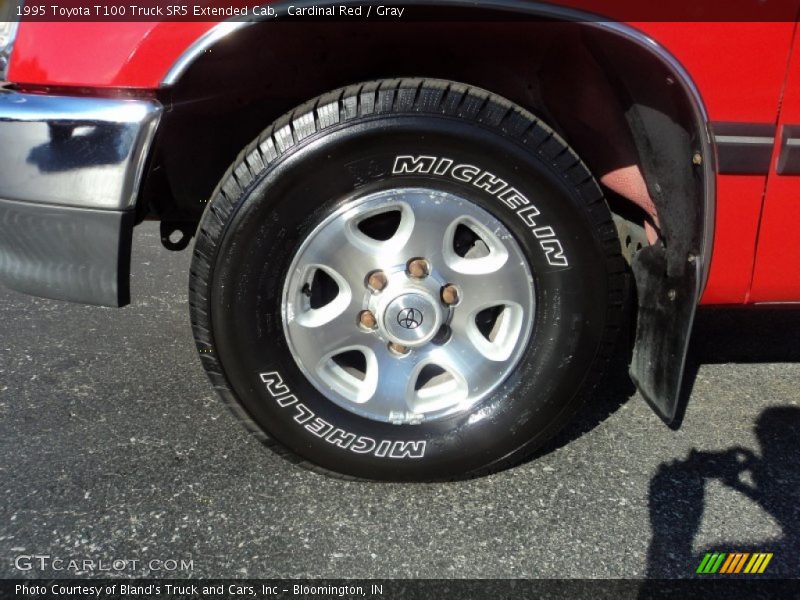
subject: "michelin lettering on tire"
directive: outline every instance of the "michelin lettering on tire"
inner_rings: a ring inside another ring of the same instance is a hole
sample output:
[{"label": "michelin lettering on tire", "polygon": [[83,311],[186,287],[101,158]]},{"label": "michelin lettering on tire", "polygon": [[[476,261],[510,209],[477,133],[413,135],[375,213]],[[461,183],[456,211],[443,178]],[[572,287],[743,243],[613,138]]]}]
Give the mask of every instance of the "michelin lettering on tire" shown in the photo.
[{"label": "michelin lettering on tire", "polygon": [[380,458],[424,458],[427,441],[377,440],[367,436],[360,436],[337,427],[319,417],[293,394],[278,372],[273,371],[260,374],[260,378],[270,395],[281,408],[292,408],[295,412],[294,421],[311,433],[338,448],[345,449],[358,454],[370,454]]},{"label": "michelin lettering on tire", "polygon": [[516,188],[501,178],[484,169],[470,164],[455,164],[452,159],[442,157],[418,155],[400,155],[395,158],[392,175],[415,174],[434,175],[451,178],[464,183],[469,183],[497,198],[516,213],[536,237],[548,263],[556,267],[569,267],[569,262],[564,253],[563,247],[552,226],[543,225],[537,219],[541,214],[537,207],[532,204],[529,199]]}]

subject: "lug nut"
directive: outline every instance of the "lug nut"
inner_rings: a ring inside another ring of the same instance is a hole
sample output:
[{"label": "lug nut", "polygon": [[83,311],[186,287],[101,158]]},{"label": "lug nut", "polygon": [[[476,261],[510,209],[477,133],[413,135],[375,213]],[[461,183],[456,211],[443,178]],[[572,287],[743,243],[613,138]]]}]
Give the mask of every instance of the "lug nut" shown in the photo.
[{"label": "lug nut", "polygon": [[367,284],[370,289],[376,292],[383,290],[387,284],[387,279],[385,275],[382,271],[375,271],[368,276]]},{"label": "lug nut", "polygon": [[441,293],[441,297],[444,304],[451,306],[457,304],[460,297],[458,288],[452,284],[448,284],[442,288]]},{"label": "lug nut", "polygon": [[426,260],[419,258],[417,259],[412,259],[407,265],[407,271],[410,276],[416,278],[420,279],[426,277],[429,273],[429,266]]},{"label": "lug nut", "polygon": [[359,315],[359,321],[362,326],[367,329],[374,329],[377,324],[376,318],[372,312],[368,310],[364,310]]},{"label": "lug nut", "polygon": [[408,353],[410,349],[408,347],[398,343],[390,342],[388,345],[389,349],[394,353],[400,355],[404,355]]}]

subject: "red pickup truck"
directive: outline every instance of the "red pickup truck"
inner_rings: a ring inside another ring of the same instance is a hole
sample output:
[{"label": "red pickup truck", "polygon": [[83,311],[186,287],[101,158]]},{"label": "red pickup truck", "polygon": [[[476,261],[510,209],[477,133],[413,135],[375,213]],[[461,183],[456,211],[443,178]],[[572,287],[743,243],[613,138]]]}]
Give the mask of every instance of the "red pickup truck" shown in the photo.
[{"label": "red pickup truck", "polygon": [[[596,387],[628,314],[635,323],[630,374],[643,396],[667,423],[679,424],[683,368],[695,311],[699,304],[800,303],[800,248],[795,231],[800,215],[800,54],[795,25],[800,1],[733,3],[753,18],[718,22],[714,0],[677,1],[695,21],[641,20],[600,0],[557,2],[426,0],[390,5],[321,2],[250,7],[249,18],[226,21],[56,21],[43,5],[13,5],[22,18],[0,28],[0,280],[16,290],[57,299],[117,307],[128,303],[132,231],[143,219],[159,219],[164,247],[181,251],[194,238],[188,305],[199,355],[216,389],[241,420],[276,451],[320,471],[364,479],[435,480],[481,475],[521,461],[563,426]],[[362,14],[384,9],[377,21]]]}]

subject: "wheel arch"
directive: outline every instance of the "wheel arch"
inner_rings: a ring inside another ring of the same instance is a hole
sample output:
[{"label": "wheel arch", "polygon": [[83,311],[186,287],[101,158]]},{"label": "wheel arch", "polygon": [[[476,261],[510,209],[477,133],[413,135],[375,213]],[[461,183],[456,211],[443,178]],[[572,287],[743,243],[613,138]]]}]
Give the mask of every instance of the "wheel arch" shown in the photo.
[{"label": "wheel arch", "polygon": [[[653,246],[639,253],[633,264],[639,302],[636,337],[630,373],[644,396],[666,422],[679,422],[678,408],[685,357],[695,309],[707,280],[713,240],[715,207],[715,153],[704,102],[690,75],[672,54],[642,32],[624,23],[599,20],[597,16],[551,5],[510,0],[498,0],[477,5],[461,0],[418,0],[411,5],[447,8],[447,16],[467,23],[488,15],[496,19],[512,16],[523,21],[569,24],[586,32],[596,56],[613,81],[614,88],[624,100],[625,116],[640,155],[641,165],[661,219],[667,249]],[[242,147],[274,118],[296,105],[327,90],[366,79],[407,75],[440,77],[480,86],[505,96],[540,115],[544,109],[527,92],[528,78],[494,76],[484,68],[466,77],[456,76],[457,68],[447,67],[446,60],[428,59],[426,72],[405,72],[420,61],[407,56],[394,56],[377,70],[363,31],[355,24],[338,24],[336,37],[326,37],[319,26],[290,24],[301,37],[288,38],[263,34],[271,23],[223,22],[205,33],[176,61],[163,79],[161,95],[169,108],[162,130],[156,163],[163,165],[174,200],[154,207],[162,217],[172,212],[179,221],[199,212],[208,183],[192,188],[189,197],[179,197],[189,174],[197,168],[191,151],[179,157],[176,148],[204,148],[196,139],[183,139],[177,132],[195,120],[199,114],[228,125],[230,148],[221,148],[215,182]],[[484,65],[503,59],[507,33],[495,27],[498,44],[471,49]],[[226,74],[222,64],[249,48],[246,64]],[[269,107],[253,108],[246,99],[255,91],[255,98],[269,99]],[[409,27],[426,34],[420,23],[406,22],[402,25],[408,37]],[[350,35],[352,46],[346,48],[335,43]],[[232,117],[233,109],[245,108],[246,116]],[[228,102],[228,111],[219,112],[217,101]]]}]

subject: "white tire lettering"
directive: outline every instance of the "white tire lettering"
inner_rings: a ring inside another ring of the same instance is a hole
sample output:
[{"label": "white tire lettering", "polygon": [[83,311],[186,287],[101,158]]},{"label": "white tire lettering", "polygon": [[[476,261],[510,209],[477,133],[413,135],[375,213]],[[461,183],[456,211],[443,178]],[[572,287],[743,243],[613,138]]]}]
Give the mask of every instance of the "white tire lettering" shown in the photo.
[{"label": "white tire lettering", "polygon": [[300,403],[295,405],[295,409],[298,411],[294,419],[297,423],[303,424],[305,423],[314,417],[314,413],[310,410],[309,410],[304,404]]},{"label": "white tire lettering", "polygon": [[539,242],[549,265],[559,267],[568,267],[569,263],[562,244],[553,228],[549,225],[537,223],[540,212],[524,194],[501,178],[472,164],[454,164],[453,159],[422,155],[400,155],[395,158],[392,173],[397,175],[409,173],[432,174],[471,184],[495,197],[518,215]]},{"label": "white tire lettering", "polygon": [[480,173],[480,169],[472,165],[458,165],[451,170],[450,173],[453,178],[463,182],[469,183],[473,181],[476,175]]},{"label": "white tire lettering", "polygon": [[298,399],[293,395],[276,398],[276,402],[282,407],[286,407],[296,403]]},{"label": "white tire lettering", "polygon": [[275,371],[258,374],[269,394],[273,397],[277,405],[282,408],[293,406],[295,411],[294,420],[309,432],[336,447],[359,454],[371,454],[380,458],[390,458],[405,459],[423,458],[426,450],[426,441],[376,440],[367,436],[357,436],[340,428],[336,428],[329,422],[319,417],[309,408],[298,400],[285,383],[281,375]]},{"label": "white tire lettering", "polygon": [[539,210],[534,206],[528,206],[517,211],[517,215],[531,228],[536,227],[536,221],[533,219],[540,214]]},{"label": "white tire lettering", "polygon": [[338,427],[330,433],[325,439],[328,442],[341,448],[347,449],[352,444],[356,437],[355,434],[346,432]]},{"label": "white tire lettering", "polygon": [[397,156],[393,168],[393,174],[416,173],[426,174],[430,172],[436,160],[436,157],[428,156]]},{"label": "white tire lettering", "polygon": [[483,189],[495,196],[508,187],[508,184],[502,179],[493,175],[485,170],[479,177],[475,179],[474,184],[478,188]]},{"label": "white tire lettering", "polygon": [[261,379],[266,385],[268,392],[274,397],[289,393],[289,389],[283,384],[283,381],[277,373],[266,373],[261,375]]},{"label": "white tire lettering", "polygon": [[451,159],[441,158],[438,162],[433,172],[437,175],[445,175],[451,166],[453,162]]},{"label": "white tire lettering", "polygon": [[563,249],[559,240],[556,239],[542,240],[540,244],[545,251],[548,262],[552,265],[557,266],[568,266],[568,262],[563,253]]},{"label": "white tire lettering", "polygon": [[318,437],[324,437],[333,429],[333,425],[322,419],[317,417],[310,423],[305,425],[306,429]]},{"label": "white tire lettering", "polygon": [[350,449],[354,452],[362,454],[366,453],[370,453],[375,449],[376,443],[374,439],[365,436],[361,436],[357,439],[356,443],[352,445]]},{"label": "white tire lettering", "polygon": [[375,456],[382,457],[386,456],[391,445],[391,442],[387,440],[383,440],[378,444],[378,448],[375,451]]},{"label": "white tire lettering", "polygon": [[[521,206],[529,204],[529,200],[515,188],[512,187],[498,197],[510,208],[514,210]],[[538,216],[539,212],[537,209],[536,213]]]},{"label": "white tire lettering", "polygon": [[425,442],[411,442],[395,441],[392,446],[389,456],[392,458],[421,457],[424,452],[425,446]]},{"label": "white tire lettering", "polygon": [[539,227],[532,230],[534,236],[538,239],[548,238],[555,237],[555,233],[551,226],[545,226],[543,227]]}]

